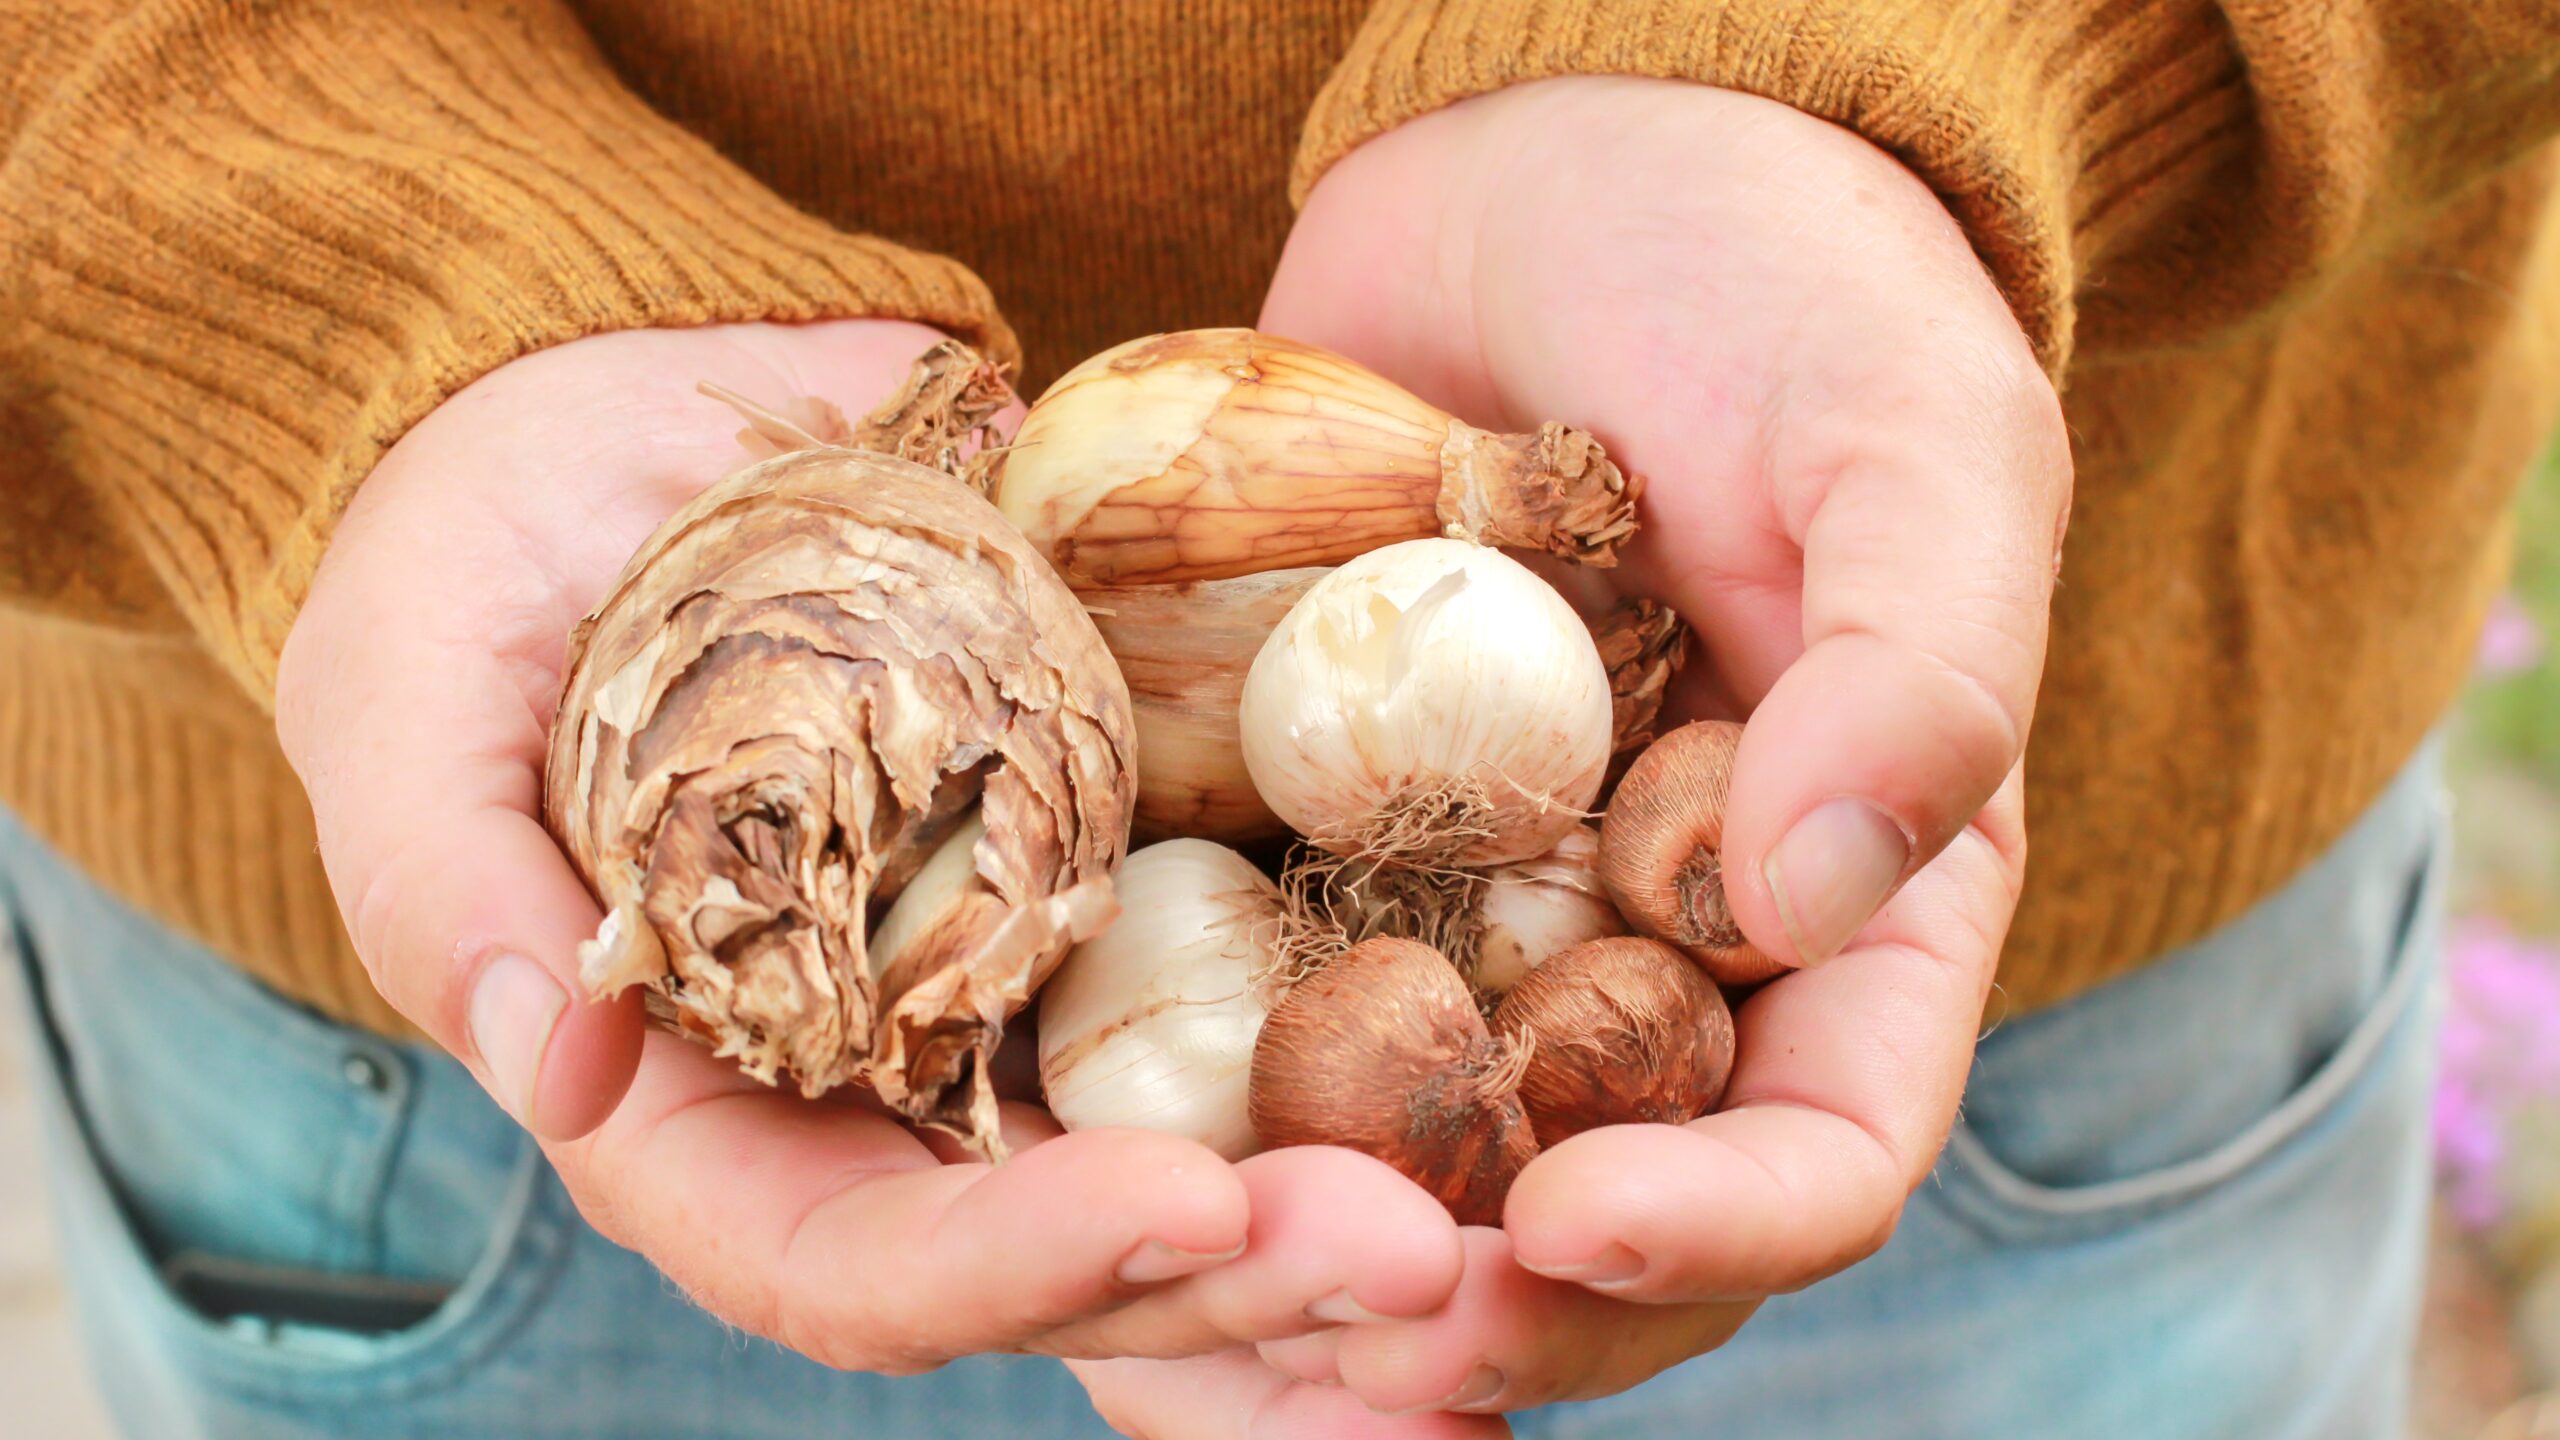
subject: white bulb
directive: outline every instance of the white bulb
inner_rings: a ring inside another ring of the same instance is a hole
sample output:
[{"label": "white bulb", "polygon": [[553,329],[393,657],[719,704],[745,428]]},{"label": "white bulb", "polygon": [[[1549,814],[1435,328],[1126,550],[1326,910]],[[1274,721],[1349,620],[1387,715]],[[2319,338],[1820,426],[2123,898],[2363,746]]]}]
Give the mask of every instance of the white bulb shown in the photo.
[{"label": "white bulb", "polygon": [[1229,1159],[1241,1159],[1257,1148],[1246,1107],[1252,1055],[1268,1010],[1261,981],[1278,934],[1279,894],[1271,881],[1238,853],[1208,841],[1179,838],[1131,853],[1114,877],[1121,916],[1100,934],[1074,948],[1040,993],[1040,1067],[1051,1112],[1069,1130],[1123,1125],[1185,1135]]},{"label": "white bulb", "polygon": [[1420,793],[1460,782],[1480,785],[1486,808],[1469,817],[1493,832],[1444,859],[1475,866],[1540,855],[1577,824],[1602,784],[1613,738],[1609,677],[1587,627],[1554,588],[1497,550],[1458,540],[1428,539],[1382,547],[1338,567],[1300,598],[1256,656],[1243,689],[1239,722],[1246,767],[1263,798],[1290,827],[1347,854],[1360,850],[1363,833]]},{"label": "white bulb", "polygon": [[974,808],[918,869],[870,935],[865,958],[871,977],[878,982],[913,944],[931,928],[948,924],[950,915],[973,894],[992,898],[992,891],[977,872],[974,850],[987,831],[982,813]]},{"label": "white bulb", "polygon": [[1547,855],[1489,870],[1479,909],[1481,925],[1472,979],[1481,990],[1500,996],[1550,957],[1587,940],[1628,934],[1628,927],[1613,906],[1597,873],[1598,832],[1586,824],[1569,831]]}]

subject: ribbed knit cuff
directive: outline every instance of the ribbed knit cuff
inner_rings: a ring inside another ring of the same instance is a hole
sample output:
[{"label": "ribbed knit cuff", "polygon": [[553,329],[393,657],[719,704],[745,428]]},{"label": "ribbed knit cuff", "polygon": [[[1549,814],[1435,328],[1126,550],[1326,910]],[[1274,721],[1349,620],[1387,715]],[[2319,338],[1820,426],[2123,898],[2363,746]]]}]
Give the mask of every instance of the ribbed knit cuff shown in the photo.
[{"label": "ribbed knit cuff", "polygon": [[0,251],[18,272],[21,368],[46,388],[67,463],[96,483],[216,656],[260,697],[337,514],[386,446],[446,396],[511,358],[577,337],[621,328],[882,315],[931,323],[1011,358],[1014,346],[981,282],[959,263],[836,231],[800,213],[628,94],[561,7],[418,1],[403,4],[143,5],[97,38],[87,61],[40,103],[0,175]]},{"label": "ribbed knit cuff", "polygon": [[272,724],[191,639],[41,616],[0,608],[0,754],[0,803],[67,860],[118,896],[224,955],[289,998],[338,1019],[405,1040],[422,1037],[373,987],[345,932],[321,864],[310,805],[278,749]]},{"label": "ribbed knit cuff", "polygon": [[2049,372],[2059,376],[2073,347],[2075,290],[2125,235],[2162,224],[2179,197],[2243,151],[2249,107],[2245,73],[2217,10],[2203,0],[2069,0],[2059,4],[1911,3],[1901,0],[1381,0],[1312,109],[1292,181],[1300,202],[1328,166],[1361,142],[1421,114],[1504,86],[1577,74],[1686,79],[1772,99],[1855,131],[1904,162],[1943,198],[1996,278]]}]

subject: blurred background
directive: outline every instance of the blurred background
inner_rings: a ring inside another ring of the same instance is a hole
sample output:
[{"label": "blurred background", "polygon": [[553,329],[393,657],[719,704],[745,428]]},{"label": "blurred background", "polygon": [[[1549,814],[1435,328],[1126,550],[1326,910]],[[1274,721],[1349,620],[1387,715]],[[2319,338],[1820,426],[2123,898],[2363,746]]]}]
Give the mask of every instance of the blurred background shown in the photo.
[{"label": "blurred background", "polygon": [[2560,449],[2540,466],[2523,500],[2514,583],[2483,633],[2474,685],[2460,714],[2453,759],[2458,844],[2447,961],[2448,998],[2435,1109],[2439,1218],[2417,1432],[2425,1440],[2560,1440],[2560,1237]]},{"label": "blurred background", "polygon": [[[2452,760],[2459,843],[2446,973],[2449,991],[2435,1110],[2439,1206],[2413,1432],[2417,1440],[2560,1440],[2560,450],[2539,466],[2522,504],[2515,581],[2482,635],[2476,681],[2458,721]],[[79,1356],[52,1251],[38,1162],[36,1120],[27,1098],[14,1017],[0,1016],[0,1391],[10,1435],[39,1440],[104,1440],[109,1435]]]}]

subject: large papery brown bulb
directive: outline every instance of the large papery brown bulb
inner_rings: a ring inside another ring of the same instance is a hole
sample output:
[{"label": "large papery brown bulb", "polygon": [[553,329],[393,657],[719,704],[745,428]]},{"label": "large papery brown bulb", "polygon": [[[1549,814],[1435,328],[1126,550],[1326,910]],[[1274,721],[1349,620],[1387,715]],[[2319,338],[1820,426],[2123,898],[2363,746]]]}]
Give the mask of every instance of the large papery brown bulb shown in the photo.
[{"label": "large papery brown bulb", "polygon": [[[707,1042],[768,1082],[786,1075],[808,1096],[860,1081],[900,1113],[996,1151],[995,1099],[986,1068],[1004,1025],[1072,942],[1110,919],[1109,874],[1126,847],[1134,796],[1134,723],[1120,674],[1073,594],[989,503],[943,471],[859,446],[862,430],[835,444],[768,416],[789,449],[718,484],[669,517],[574,636],[546,774],[545,818],[610,914],[603,934],[582,952],[583,979],[596,995],[641,985],[657,1019]],[[975,807],[986,820],[973,865],[1003,909],[929,964],[905,963],[886,985],[865,945],[876,911]],[[948,453],[927,427],[881,449]]]},{"label": "large papery brown bulb", "polygon": [[1440,1199],[1461,1224],[1498,1225],[1507,1188],[1538,1149],[1517,1093],[1525,1055],[1491,1036],[1464,982],[1444,955],[1420,942],[1380,937],[1353,947],[1296,984],[1268,1018],[1256,1047],[1249,1090],[1249,1114],[1264,1147],[1319,1144],[1352,1148],[1388,1163]]}]

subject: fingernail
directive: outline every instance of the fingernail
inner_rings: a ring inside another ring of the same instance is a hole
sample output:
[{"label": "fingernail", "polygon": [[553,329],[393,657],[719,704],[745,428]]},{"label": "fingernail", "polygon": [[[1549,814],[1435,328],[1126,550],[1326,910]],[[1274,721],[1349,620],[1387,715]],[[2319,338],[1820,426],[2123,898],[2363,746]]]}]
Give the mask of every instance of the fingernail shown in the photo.
[{"label": "fingernail", "polygon": [[1332,1324],[1370,1323],[1388,1321],[1391,1317],[1380,1315],[1361,1305],[1346,1286],[1305,1306],[1305,1314],[1311,1319]]},{"label": "fingernail", "polygon": [[1593,1259],[1568,1265],[1547,1266],[1521,1261],[1523,1267],[1544,1277],[1586,1285],[1608,1285],[1632,1281],[1642,1274],[1646,1262],[1642,1256],[1625,1245],[1613,1242]]},{"label": "fingernail", "polygon": [[1158,1284],[1200,1272],[1238,1258],[1246,1247],[1241,1243],[1223,1252],[1206,1252],[1183,1250],[1152,1239],[1140,1242],[1120,1263],[1115,1272],[1116,1279],[1123,1284]]},{"label": "fingernail", "polygon": [[467,1006],[467,1024],[471,1040],[499,1103],[529,1129],[533,1124],[535,1095],[541,1061],[568,999],[564,990],[542,966],[519,954],[502,954],[488,962],[474,987]]},{"label": "fingernail", "polygon": [[1827,802],[1800,819],[1764,860],[1763,873],[1802,965],[1814,965],[1835,956],[1874,914],[1894,888],[1911,856],[1911,841],[1894,821],[1861,799],[1844,797]]},{"label": "fingernail", "polygon": [[1468,1409],[1490,1405],[1498,1398],[1506,1383],[1503,1373],[1493,1365],[1480,1363],[1461,1386],[1445,1398],[1432,1404],[1394,1413],[1401,1414]]}]

